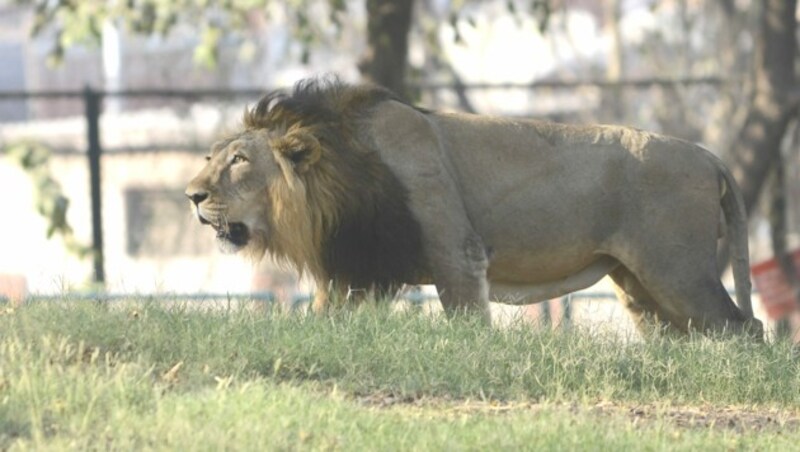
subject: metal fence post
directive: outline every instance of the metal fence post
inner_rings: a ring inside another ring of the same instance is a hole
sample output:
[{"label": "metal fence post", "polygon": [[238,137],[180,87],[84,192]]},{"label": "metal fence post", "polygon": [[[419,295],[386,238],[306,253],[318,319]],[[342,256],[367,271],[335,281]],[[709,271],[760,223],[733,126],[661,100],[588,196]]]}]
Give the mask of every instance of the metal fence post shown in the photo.
[{"label": "metal fence post", "polygon": [[94,283],[101,286],[105,285],[102,220],[101,185],[101,160],[102,150],[100,138],[99,120],[103,93],[97,91],[87,85],[84,90],[85,113],[87,122],[87,154],[89,167],[92,223],[92,239],[94,278]]},{"label": "metal fence post", "polygon": [[541,308],[541,315],[542,323],[541,321],[542,326],[550,327],[552,324],[550,304],[550,300],[545,300],[539,304]]}]

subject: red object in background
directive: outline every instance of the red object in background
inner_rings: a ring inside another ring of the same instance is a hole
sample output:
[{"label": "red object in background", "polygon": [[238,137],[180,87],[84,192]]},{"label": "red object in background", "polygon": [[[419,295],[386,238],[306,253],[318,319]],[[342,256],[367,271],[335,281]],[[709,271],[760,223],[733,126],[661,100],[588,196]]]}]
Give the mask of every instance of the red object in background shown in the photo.
[{"label": "red object in background", "polygon": [[[751,271],[755,285],[758,290],[763,304],[769,317],[775,320],[783,318],[798,308],[798,303],[792,288],[788,282],[777,260],[774,258],[769,260],[756,264],[751,267]],[[800,250],[796,250],[791,255],[798,278],[800,278]]]},{"label": "red object in background", "polygon": [[15,274],[4,274],[0,273],[0,298],[7,298],[12,304],[17,305],[21,303],[28,294],[27,285],[27,281],[24,276]]}]

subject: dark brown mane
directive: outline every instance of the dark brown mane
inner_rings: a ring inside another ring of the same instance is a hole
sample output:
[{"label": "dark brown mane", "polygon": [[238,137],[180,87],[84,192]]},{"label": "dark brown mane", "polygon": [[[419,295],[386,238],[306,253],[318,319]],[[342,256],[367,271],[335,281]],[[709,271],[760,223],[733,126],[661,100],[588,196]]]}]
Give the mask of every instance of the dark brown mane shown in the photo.
[{"label": "dark brown mane", "polygon": [[[305,242],[314,244],[313,250],[299,251],[284,248],[292,245],[273,242],[269,247],[272,252],[293,262],[298,269],[308,269],[319,282],[331,280],[340,287],[371,288],[387,291],[401,284],[419,281],[426,272],[422,249],[421,229],[409,208],[408,191],[383,161],[362,126],[372,110],[381,102],[398,99],[389,91],[373,85],[350,86],[334,78],[315,78],[298,83],[291,92],[279,91],[268,94],[253,108],[245,114],[244,125],[246,129],[264,129],[290,134],[292,130],[306,130],[319,141],[322,151],[321,158],[299,177],[305,189],[303,210],[311,225],[310,237]],[[273,199],[273,204],[290,200]],[[281,237],[295,233],[288,229]]]},{"label": "dark brown mane", "polygon": [[354,86],[344,83],[335,76],[309,78],[297,82],[292,90],[276,90],[267,94],[251,109],[245,113],[243,122],[246,129],[275,129],[299,123],[305,126],[322,123],[328,123],[341,121],[370,108],[380,102],[387,100],[400,100],[397,96],[387,89],[374,85],[364,85]]}]

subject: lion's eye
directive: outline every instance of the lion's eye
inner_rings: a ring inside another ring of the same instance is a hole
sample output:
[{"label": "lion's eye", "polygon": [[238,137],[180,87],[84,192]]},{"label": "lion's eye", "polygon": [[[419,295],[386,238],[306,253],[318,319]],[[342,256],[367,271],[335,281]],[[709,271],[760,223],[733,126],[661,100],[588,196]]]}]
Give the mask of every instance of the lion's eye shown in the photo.
[{"label": "lion's eye", "polygon": [[231,161],[232,164],[237,164],[247,162],[247,158],[241,155],[237,155],[239,154],[235,155],[234,155]]},{"label": "lion's eye", "polygon": [[210,155],[206,155],[208,156],[205,156],[205,159],[208,163],[211,159],[211,156]]}]

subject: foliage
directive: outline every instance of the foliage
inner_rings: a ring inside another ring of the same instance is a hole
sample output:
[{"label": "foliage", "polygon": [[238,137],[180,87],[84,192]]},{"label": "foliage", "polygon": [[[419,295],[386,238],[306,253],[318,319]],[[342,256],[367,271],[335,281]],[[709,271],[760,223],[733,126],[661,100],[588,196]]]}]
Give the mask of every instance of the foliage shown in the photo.
[{"label": "foliage", "polygon": [[[539,30],[543,34],[547,28],[553,11],[553,0],[530,0],[522,2],[513,0],[505,0],[504,5],[508,12],[517,17],[529,16],[534,18],[538,24]],[[457,43],[464,42],[459,28],[459,23],[462,21],[473,27],[476,25],[476,19],[469,6],[473,4],[477,5],[479,2],[472,0],[453,0],[450,6],[450,10],[448,14],[448,21],[454,31],[454,38]]]},{"label": "foliage", "polygon": [[[332,27],[337,34],[347,24],[346,19],[354,2],[342,0],[115,0],[52,1],[48,0],[14,0],[17,4],[34,6],[36,13],[31,33],[39,36],[49,29],[55,36],[50,61],[54,64],[60,63],[66,49],[76,44],[99,45],[102,41],[103,25],[108,20],[135,34],[167,36],[177,25],[186,24],[199,29],[199,39],[195,49],[195,61],[202,66],[213,67],[218,62],[220,44],[226,38],[244,40],[253,14],[262,14],[268,19],[274,8],[284,8],[291,18],[293,38],[303,46],[302,60],[307,63],[311,50],[326,38],[328,29]],[[505,7],[515,15],[530,15],[536,19],[541,30],[546,29],[552,10],[552,0],[504,0]],[[482,3],[477,0],[452,0],[446,15],[455,32],[456,42],[461,40],[458,23],[463,22],[474,25],[475,21],[470,7]]]},{"label": "foliage", "polygon": [[[268,15],[273,7],[289,8],[294,17],[295,26],[293,30],[296,39],[303,44],[307,56],[309,48],[321,39],[321,27],[328,24],[320,24],[309,16],[311,6],[320,2],[316,0],[293,0],[286,2],[275,0],[123,0],[114,1],[100,0],[68,1],[33,0],[16,0],[17,4],[35,6],[36,16],[31,33],[38,36],[46,30],[54,31],[55,36],[51,57],[52,63],[60,63],[66,49],[76,44],[98,45],[102,42],[103,24],[110,21],[134,34],[167,36],[177,25],[186,24],[199,30],[199,38],[195,51],[195,59],[198,64],[209,67],[216,65],[221,41],[227,36],[237,36],[241,38],[246,32],[252,14],[257,13]],[[328,8],[327,21],[339,28],[348,9],[344,0],[325,0],[322,4]]]},{"label": "foliage", "polygon": [[67,250],[81,257],[85,257],[90,251],[89,247],[81,243],[74,237],[72,229],[68,222],[67,215],[69,204],[69,200],[64,194],[59,183],[53,177],[49,166],[50,150],[42,144],[28,141],[21,141],[0,148],[0,153],[5,155],[17,163],[30,176],[33,186],[34,201],[37,212],[45,218],[48,224],[47,229],[47,239],[58,233],[66,245]]}]

